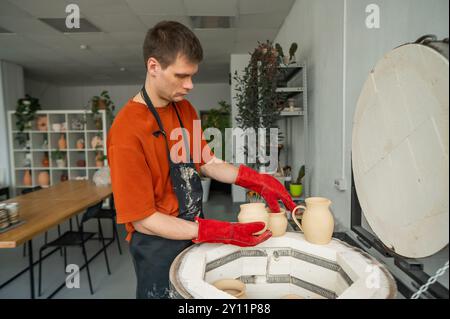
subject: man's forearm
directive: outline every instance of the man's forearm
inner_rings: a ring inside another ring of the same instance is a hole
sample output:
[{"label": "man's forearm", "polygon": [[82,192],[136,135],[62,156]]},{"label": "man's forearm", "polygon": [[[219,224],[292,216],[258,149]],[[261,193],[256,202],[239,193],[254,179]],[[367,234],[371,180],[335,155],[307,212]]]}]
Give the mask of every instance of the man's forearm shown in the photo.
[{"label": "man's forearm", "polygon": [[194,222],[187,221],[173,216],[168,215],[158,212],[157,212],[146,218],[139,221],[133,223],[134,228],[139,232],[150,235],[154,235],[165,238],[169,239],[178,240],[190,240],[194,239],[198,237],[198,224]]},{"label": "man's forearm", "polygon": [[238,174],[239,168],[234,166],[233,165],[223,161],[216,158],[209,163],[202,166],[201,169],[202,174],[207,176],[211,178],[224,183],[233,184],[236,179]]}]

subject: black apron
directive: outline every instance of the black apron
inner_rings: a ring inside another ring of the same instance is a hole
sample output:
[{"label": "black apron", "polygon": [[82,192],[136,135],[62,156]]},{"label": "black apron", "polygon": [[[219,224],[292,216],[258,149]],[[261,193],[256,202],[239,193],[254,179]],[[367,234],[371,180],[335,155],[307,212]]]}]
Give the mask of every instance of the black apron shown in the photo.
[{"label": "black apron", "polygon": [[[169,270],[172,263],[176,256],[192,244],[192,240],[173,240],[141,233],[134,232],[131,239],[130,248],[137,277],[137,298],[142,299],[151,299],[170,298],[169,281]],[[142,94],[148,108],[156,119],[159,127],[159,131],[154,132],[152,138],[159,138],[161,135],[165,140],[166,147],[170,170],[170,177],[179,205],[179,215],[178,217],[192,222],[196,216],[203,217],[202,210],[202,201],[203,193],[200,176],[196,170],[190,153],[189,142],[183,130],[183,138],[187,153],[190,159],[189,163],[175,163],[171,161],[169,146],[166,134],[160,118],[147,93],[144,86],[142,90]],[[177,115],[180,126],[184,129],[184,127],[175,104],[171,103],[169,107],[173,107]]]}]

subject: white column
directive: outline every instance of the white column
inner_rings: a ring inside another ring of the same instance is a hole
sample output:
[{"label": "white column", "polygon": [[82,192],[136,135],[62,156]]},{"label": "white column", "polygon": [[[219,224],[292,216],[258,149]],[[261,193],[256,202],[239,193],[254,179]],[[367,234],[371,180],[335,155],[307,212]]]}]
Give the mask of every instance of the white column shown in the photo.
[{"label": "white column", "polygon": [[6,61],[0,61],[0,185],[9,185],[11,180],[10,172],[9,153],[10,151],[8,139],[7,115],[7,111],[16,109],[17,99],[24,97],[24,79],[22,66],[17,65]]}]

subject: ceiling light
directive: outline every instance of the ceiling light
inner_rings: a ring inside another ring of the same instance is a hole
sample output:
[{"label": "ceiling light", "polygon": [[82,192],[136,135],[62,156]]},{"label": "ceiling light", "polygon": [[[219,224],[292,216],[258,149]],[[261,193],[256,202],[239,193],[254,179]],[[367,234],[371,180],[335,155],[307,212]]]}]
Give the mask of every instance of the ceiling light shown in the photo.
[{"label": "ceiling light", "polygon": [[84,32],[82,33],[91,32],[102,32],[101,30],[94,25],[89,21],[84,18],[80,18],[80,21],[79,28],[68,28],[66,25],[66,19],[64,18],[40,18],[39,20],[45,23],[51,27],[63,33],[79,33]]},{"label": "ceiling light", "polygon": [[234,17],[230,16],[191,16],[190,18],[192,22],[192,25],[194,29],[221,29],[234,28]]}]

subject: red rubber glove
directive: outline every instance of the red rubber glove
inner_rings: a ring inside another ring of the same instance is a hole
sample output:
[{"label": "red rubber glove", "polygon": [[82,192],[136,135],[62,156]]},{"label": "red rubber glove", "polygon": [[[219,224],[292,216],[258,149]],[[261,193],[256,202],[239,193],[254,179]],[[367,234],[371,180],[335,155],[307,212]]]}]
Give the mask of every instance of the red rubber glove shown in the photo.
[{"label": "red rubber glove", "polygon": [[280,208],[278,202],[279,198],[283,202],[286,208],[291,212],[296,206],[286,189],[276,178],[267,174],[261,174],[254,170],[244,165],[240,165],[238,175],[236,179],[235,184],[254,191],[261,195],[265,200],[272,212],[279,212]]},{"label": "red rubber glove", "polygon": [[252,234],[262,230],[265,226],[264,222],[240,223],[233,223],[216,220],[209,220],[196,217],[195,219],[199,226],[198,229],[198,237],[192,241],[195,243],[200,243],[204,242],[213,243],[221,243],[230,244],[242,247],[254,246],[270,238],[272,235],[271,231],[267,230],[262,234],[256,237]]}]

